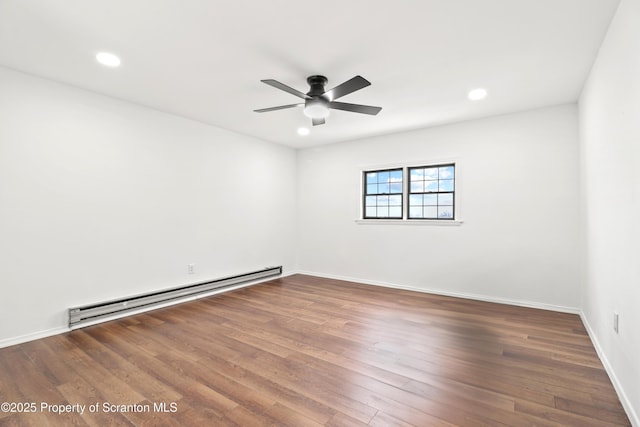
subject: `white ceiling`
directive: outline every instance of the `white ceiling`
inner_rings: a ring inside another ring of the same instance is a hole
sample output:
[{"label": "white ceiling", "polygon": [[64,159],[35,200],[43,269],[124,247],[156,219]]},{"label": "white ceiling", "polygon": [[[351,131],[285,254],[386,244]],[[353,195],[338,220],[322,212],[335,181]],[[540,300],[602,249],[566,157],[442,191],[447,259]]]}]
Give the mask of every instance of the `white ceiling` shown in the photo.
[{"label": "white ceiling", "polygon": [[[619,0],[267,0],[0,0],[0,65],[221,127],[254,137],[300,148],[576,101]],[[377,117],[333,110],[325,125],[312,127],[300,108],[257,114],[253,109],[297,103],[300,99],[259,82],[269,77],[307,93],[306,77],[313,74],[327,75],[329,89],[358,74],[372,82],[371,86],[344,97],[340,101],[384,107]],[[123,61],[116,70],[97,65],[94,55],[101,50],[116,53]],[[471,102],[466,97],[468,90],[482,86],[490,92],[486,100]],[[302,138],[295,131],[302,126],[311,127],[311,134]]]}]

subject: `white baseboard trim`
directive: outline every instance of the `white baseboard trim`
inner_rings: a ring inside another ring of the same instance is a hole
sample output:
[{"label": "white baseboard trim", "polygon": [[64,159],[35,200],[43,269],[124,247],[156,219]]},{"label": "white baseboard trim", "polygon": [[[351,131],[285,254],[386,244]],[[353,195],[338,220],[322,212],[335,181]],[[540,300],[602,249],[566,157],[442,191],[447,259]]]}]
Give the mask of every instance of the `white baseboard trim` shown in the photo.
[{"label": "white baseboard trim", "polygon": [[351,277],[299,270],[296,274],[301,274],[331,279],[347,281],[383,287],[413,291],[424,293],[468,299],[510,305],[525,307],[572,314],[580,314],[580,309],[576,307],[561,306],[536,302],[506,299],[484,295],[468,293],[452,292],[440,289],[426,288],[421,288],[380,281],[376,281],[360,278]]},{"label": "white baseboard trim", "polygon": [[609,377],[631,423],[635,427],[640,427],[640,419],[617,376],[597,338],[597,337],[586,316],[582,310],[580,310],[580,315],[581,319],[599,357]]},{"label": "white baseboard trim", "polygon": [[51,329],[40,331],[19,336],[0,340],[0,348],[4,348],[48,337],[65,333],[71,330],[67,327],[57,327]]}]

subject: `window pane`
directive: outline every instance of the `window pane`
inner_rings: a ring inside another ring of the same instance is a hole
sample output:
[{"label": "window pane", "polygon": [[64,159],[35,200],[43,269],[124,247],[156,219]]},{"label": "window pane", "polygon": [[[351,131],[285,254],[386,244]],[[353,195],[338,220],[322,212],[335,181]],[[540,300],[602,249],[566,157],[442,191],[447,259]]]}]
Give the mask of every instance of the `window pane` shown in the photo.
[{"label": "window pane", "polygon": [[435,207],[425,206],[423,209],[423,217],[426,218],[437,218],[437,207]]},{"label": "window pane", "polygon": [[377,204],[378,206],[387,205],[389,204],[389,196],[377,196]]},{"label": "window pane", "polygon": [[444,167],[440,167],[439,170],[439,179],[453,179],[454,177],[454,167],[452,166],[448,166]]},{"label": "window pane", "polygon": [[424,185],[423,181],[419,181],[415,182],[411,182],[411,192],[423,192],[424,190],[423,183]]},{"label": "window pane", "polygon": [[378,207],[377,210],[377,217],[388,217],[389,215],[389,210],[388,206],[384,206],[382,207]]},{"label": "window pane", "polygon": [[402,193],[403,189],[402,188],[402,184],[401,182],[399,183],[391,183],[390,186],[390,193]]},{"label": "window pane", "polygon": [[368,184],[367,187],[367,194],[377,194],[378,192],[377,184]]},{"label": "window pane", "polygon": [[438,209],[438,218],[445,218],[450,219],[448,218],[453,218],[453,210],[452,206],[439,206]]},{"label": "window pane", "polygon": [[446,180],[440,180],[439,191],[453,191],[454,189],[454,182],[451,178]]},{"label": "window pane", "polygon": [[389,208],[389,216],[392,217],[400,218],[402,215],[402,210],[401,206],[393,206]]},{"label": "window pane", "polygon": [[378,175],[378,183],[388,183],[389,181],[390,176],[390,172],[379,172]]},{"label": "window pane", "polygon": [[409,204],[412,206],[421,206],[423,203],[423,195],[419,194],[421,195],[410,195],[409,200]]},{"label": "window pane", "polygon": [[410,176],[410,180],[412,181],[416,181],[423,180],[424,173],[424,169],[411,169]]},{"label": "window pane", "polygon": [[422,218],[422,210],[423,212],[422,206],[410,206],[409,215],[410,218]]},{"label": "window pane", "polygon": [[388,194],[390,191],[390,185],[387,183],[383,184],[378,184],[378,192],[381,194]]},{"label": "window pane", "polygon": [[438,200],[438,195],[436,194],[425,194],[424,197],[424,205],[430,205],[434,206],[438,204],[437,202]]},{"label": "window pane", "polygon": [[446,194],[438,194],[438,205],[447,205],[452,206],[453,204],[453,194],[449,193],[444,193]]},{"label": "window pane", "polygon": [[424,192],[437,192],[438,190],[438,181],[425,181],[424,186]]},{"label": "window pane", "polygon": [[425,179],[438,179],[438,168],[434,167],[435,168],[425,168]]},{"label": "window pane", "polygon": [[366,206],[376,206],[376,196],[367,196],[365,200]]},{"label": "window pane", "polygon": [[377,173],[367,173],[366,176],[366,181],[367,185],[372,184],[376,184],[377,182]]},{"label": "window pane", "polygon": [[389,205],[394,206],[402,206],[402,196],[400,195],[395,195],[393,196],[389,196]]},{"label": "window pane", "polygon": [[365,216],[369,217],[373,217],[377,216],[377,208],[373,206],[368,206],[366,207]]},{"label": "window pane", "polygon": [[402,171],[400,170],[396,170],[398,171],[391,171],[390,174],[390,181],[393,182],[401,182],[402,180]]}]

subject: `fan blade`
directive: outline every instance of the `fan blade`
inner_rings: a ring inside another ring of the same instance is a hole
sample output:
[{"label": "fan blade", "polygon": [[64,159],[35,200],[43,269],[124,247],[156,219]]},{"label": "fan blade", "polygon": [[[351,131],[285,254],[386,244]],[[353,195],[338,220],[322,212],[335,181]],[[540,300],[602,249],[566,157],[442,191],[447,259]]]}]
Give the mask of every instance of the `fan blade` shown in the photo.
[{"label": "fan blade", "polygon": [[376,115],[380,112],[382,108],[380,107],[371,106],[355,104],[338,102],[331,102],[326,105],[330,108],[335,109],[359,113],[372,115]]},{"label": "fan blade", "polygon": [[312,118],[312,122],[313,126],[315,126],[325,124],[325,119],[323,118]]},{"label": "fan blade", "polygon": [[267,108],[262,109],[252,110],[255,112],[260,113],[278,110],[291,108],[304,106],[303,102],[298,104],[293,104],[280,106]]},{"label": "fan blade", "polygon": [[260,81],[271,86],[289,93],[300,98],[305,99],[309,99],[310,97],[303,93],[284,84],[272,79],[268,79],[264,80]]},{"label": "fan blade", "polygon": [[371,83],[362,77],[358,75],[328,91],[324,94],[328,99],[332,101],[339,98],[361,89],[371,85]]}]

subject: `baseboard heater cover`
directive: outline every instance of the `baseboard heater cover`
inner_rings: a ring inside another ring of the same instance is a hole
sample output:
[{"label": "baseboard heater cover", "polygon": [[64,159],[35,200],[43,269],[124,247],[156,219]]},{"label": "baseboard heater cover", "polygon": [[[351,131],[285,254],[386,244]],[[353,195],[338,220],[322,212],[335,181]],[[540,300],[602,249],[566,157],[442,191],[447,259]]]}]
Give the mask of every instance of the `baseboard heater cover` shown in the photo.
[{"label": "baseboard heater cover", "polygon": [[213,280],[125,298],[94,304],[71,308],[69,310],[69,328],[74,329],[96,323],[101,320],[106,320],[115,316],[121,317],[126,312],[138,311],[160,305],[198,295],[222,288],[229,287],[282,274],[282,266],[270,267],[261,270]]}]

